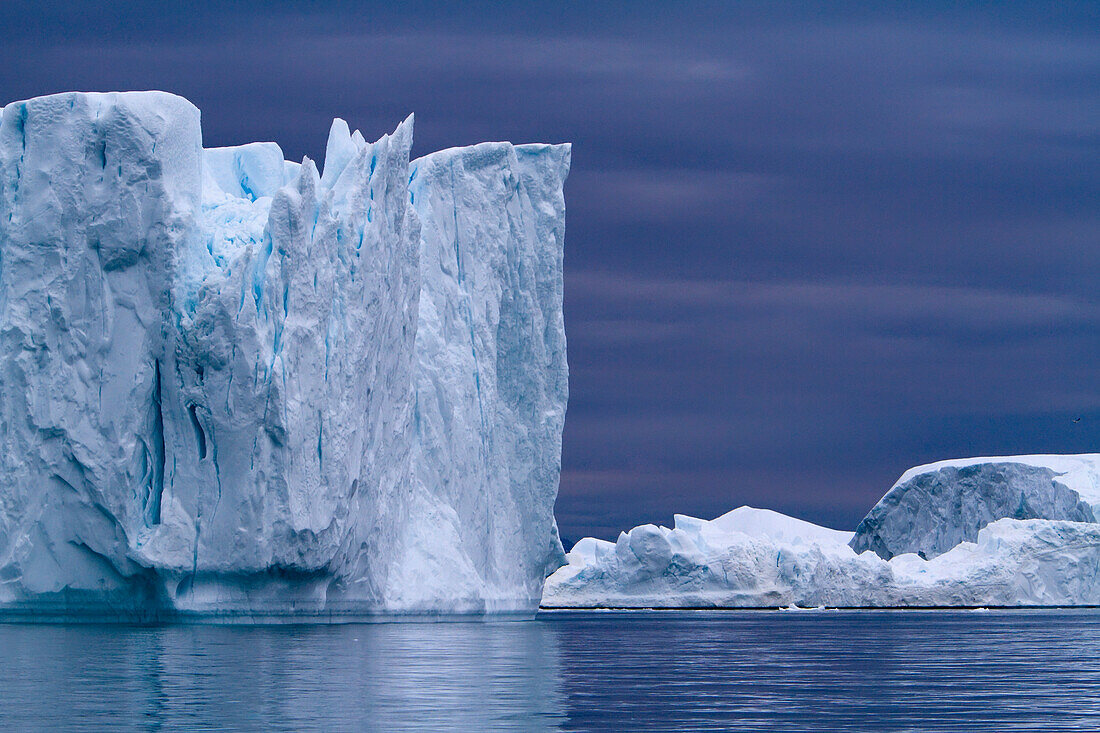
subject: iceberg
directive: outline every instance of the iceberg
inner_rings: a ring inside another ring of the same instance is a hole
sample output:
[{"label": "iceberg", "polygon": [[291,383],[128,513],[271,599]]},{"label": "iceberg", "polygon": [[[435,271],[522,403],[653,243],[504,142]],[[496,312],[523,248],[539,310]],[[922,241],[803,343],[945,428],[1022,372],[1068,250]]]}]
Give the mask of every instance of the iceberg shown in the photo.
[{"label": "iceberg", "polygon": [[1100,454],[1079,455],[1041,455],[942,461],[908,470],[857,526],[851,546],[858,552],[872,550],[887,560],[898,554],[911,553],[931,557],[945,552],[963,541],[975,542],[979,530],[990,522],[1003,518],[1028,519],[1057,519],[1080,522],[1093,522],[1100,509]]},{"label": "iceberg", "polygon": [[330,130],[323,167],[288,162],[274,142],[203,150],[199,111],[184,98],[161,92],[59,94],[8,104],[0,123],[0,436],[6,445],[0,468],[0,618],[180,619],[238,621],[334,621],[423,614],[534,614],[546,574],[564,561],[553,515],[567,395],[566,347],[562,311],[563,186],[570,164],[570,146],[493,143],[442,151],[410,162],[413,117],[373,144],[338,118]]},{"label": "iceberg", "polygon": [[[550,608],[616,607],[621,608],[953,607],[1100,606],[1100,526],[1086,510],[1096,496],[1097,456],[1032,456],[945,462],[910,470],[891,491],[889,529],[886,540],[928,537],[930,550],[950,534],[934,523],[957,521],[944,506],[982,523],[955,530],[966,535],[949,548],[923,556],[911,550],[882,557],[870,549],[858,549],[859,534],[825,528],[771,511],[742,507],[709,522],[676,514],[672,528],[644,524],[620,535],[615,543],[586,537],[567,554],[568,563],[546,581],[543,605]],[[1081,505],[1080,519],[1012,517],[1015,508],[1002,499],[1023,493],[1031,510],[1057,514]],[[897,497],[898,487],[908,487]]]}]

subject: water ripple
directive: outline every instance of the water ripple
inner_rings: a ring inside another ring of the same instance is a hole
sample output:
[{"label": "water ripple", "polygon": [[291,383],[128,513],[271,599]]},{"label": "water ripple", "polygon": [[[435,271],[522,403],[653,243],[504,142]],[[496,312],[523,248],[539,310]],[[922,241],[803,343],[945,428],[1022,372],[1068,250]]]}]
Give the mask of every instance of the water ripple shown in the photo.
[{"label": "water ripple", "polygon": [[547,613],[532,623],[388,624],[317,627],[0,626],[0,730],[311,730],[342,731],[539,730],[998,731],[1100,731],[1100,611],[1087,611],[895,612],[721,612]]}]

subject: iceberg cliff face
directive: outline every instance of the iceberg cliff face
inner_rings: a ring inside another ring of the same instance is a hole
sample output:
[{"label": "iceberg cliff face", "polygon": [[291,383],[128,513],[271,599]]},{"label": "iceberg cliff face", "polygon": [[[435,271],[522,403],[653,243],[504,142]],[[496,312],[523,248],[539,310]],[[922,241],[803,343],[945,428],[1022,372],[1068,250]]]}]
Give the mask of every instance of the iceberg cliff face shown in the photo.
[{"label": "iceberg cliff face", "polygon": [[[567,388],[566,357],[562,308],[563,177],[570,160],[566,146],[489,144],[443,151],[412,161],[410,195],[421,222],[421,273],[433,286],[422,290],[416,348],[411,490],[428,520],[405,524],[420,562],[402,567],[416,574],[394,584],[412,604],[450,596],[476,579],[488,599],[503,602],[520,587],[526,597],[538,599],[545,575],[565,561],[551,511],[557,490]],[[456,554],[437,540],[440,536],[468,551]]]},{"label": "iceberg cliff face", "polygon": [[[854,550],[861,536],[821,527],[773,512],[743,507],[711,521],[676,515],[673,529],[646,524],[621,534],[615,543],[589,538],[579,541],[567,556],[568,564],[547,579],[543,603],[549,607],[820,607],[1047,606],[1100,605],[1100,524],[1093,523],[1090,505],[1097,498],[1097,456],[1037,456],[945,462],[908,471],[880,504],[890,506],[885,542],[928,541],[927,548],[941,547],[945,537],[960,536],[956,544],[924,557],[911,550],[884,558],[869,549]],[[1033,511],[1076,513],[1080,521],[1045,518],[1011,518],[1022,494]]]},{"label": "iceberg cliff face", "polygon": [[872,550],[885,559],[904,553],[916,553],[926,558],[941,554],[963,541],[976,541],[979,530],[990,522],[1003,518],[1028,519],[1055,519],[1082,522],[1095,522],[1094,508],[1100,511],[1100,454],[1074,456],[1048,455],[954,460],[916,467],[906,472],[858,525],[851,546],[858,552]]},{"label": "iceberg cliff face", "polygon": [[341,619],[389,613],[531,613],[537,605],[544,575],[562,554],[553,520],[567,388],[560,280],[569,146],[486,145],[437,153],[409,164],[413,120],[373,144],[338,119],[332,126],[322,174],[311,161],[288,163],[272,142],[203,151],[198,110],[178,96],[150,93],[56,95],[7,105],[0,128],[0,430],[6,446],[0,478],[0,613],[45,616]]}]

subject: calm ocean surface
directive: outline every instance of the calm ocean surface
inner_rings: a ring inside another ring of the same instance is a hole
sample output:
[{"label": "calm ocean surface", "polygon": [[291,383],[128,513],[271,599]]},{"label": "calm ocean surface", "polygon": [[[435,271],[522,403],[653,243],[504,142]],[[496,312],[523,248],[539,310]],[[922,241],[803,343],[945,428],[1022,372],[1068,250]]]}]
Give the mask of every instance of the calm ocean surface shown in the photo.
[{"label": "calm ocean surface", "polygon": [[1100,611],[1059,611],[575,612],[542,613],[535,622],[346,625],[325,627],[161,627],[0,625],[0,730],[379,730],[571,730],[968,731],[1100,731]]}]

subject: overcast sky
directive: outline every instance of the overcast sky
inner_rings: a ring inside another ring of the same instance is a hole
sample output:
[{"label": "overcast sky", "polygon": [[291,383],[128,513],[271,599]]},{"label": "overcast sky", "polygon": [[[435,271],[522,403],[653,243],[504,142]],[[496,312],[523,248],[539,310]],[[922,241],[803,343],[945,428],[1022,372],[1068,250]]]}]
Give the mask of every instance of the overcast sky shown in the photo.
[{"label": "overcast sky", "polygon": [[579,3],[533,9],[514,4],[211,2],[4,2],[0,2],[0,102],[66,90],[164,89],[184,95],[201,108],[206,146],[274,139],[291,159],[322,158],[329,123],[339,115],[372,139],[390,131],[409,112],[416,112],[415,154],[487,140],[573,142],[573,167],[567,187],[565,302],[571,376],[558,519],[567,542],[588,534],[607,537],[642,522],[670,523],[673,512],[712,517],[742,504],[771,508],[839,528],[851,528],[905,468],[933,460],[974,455],[1100,451],[1100,4],[916,3],[920,10],[880,3]]}]

